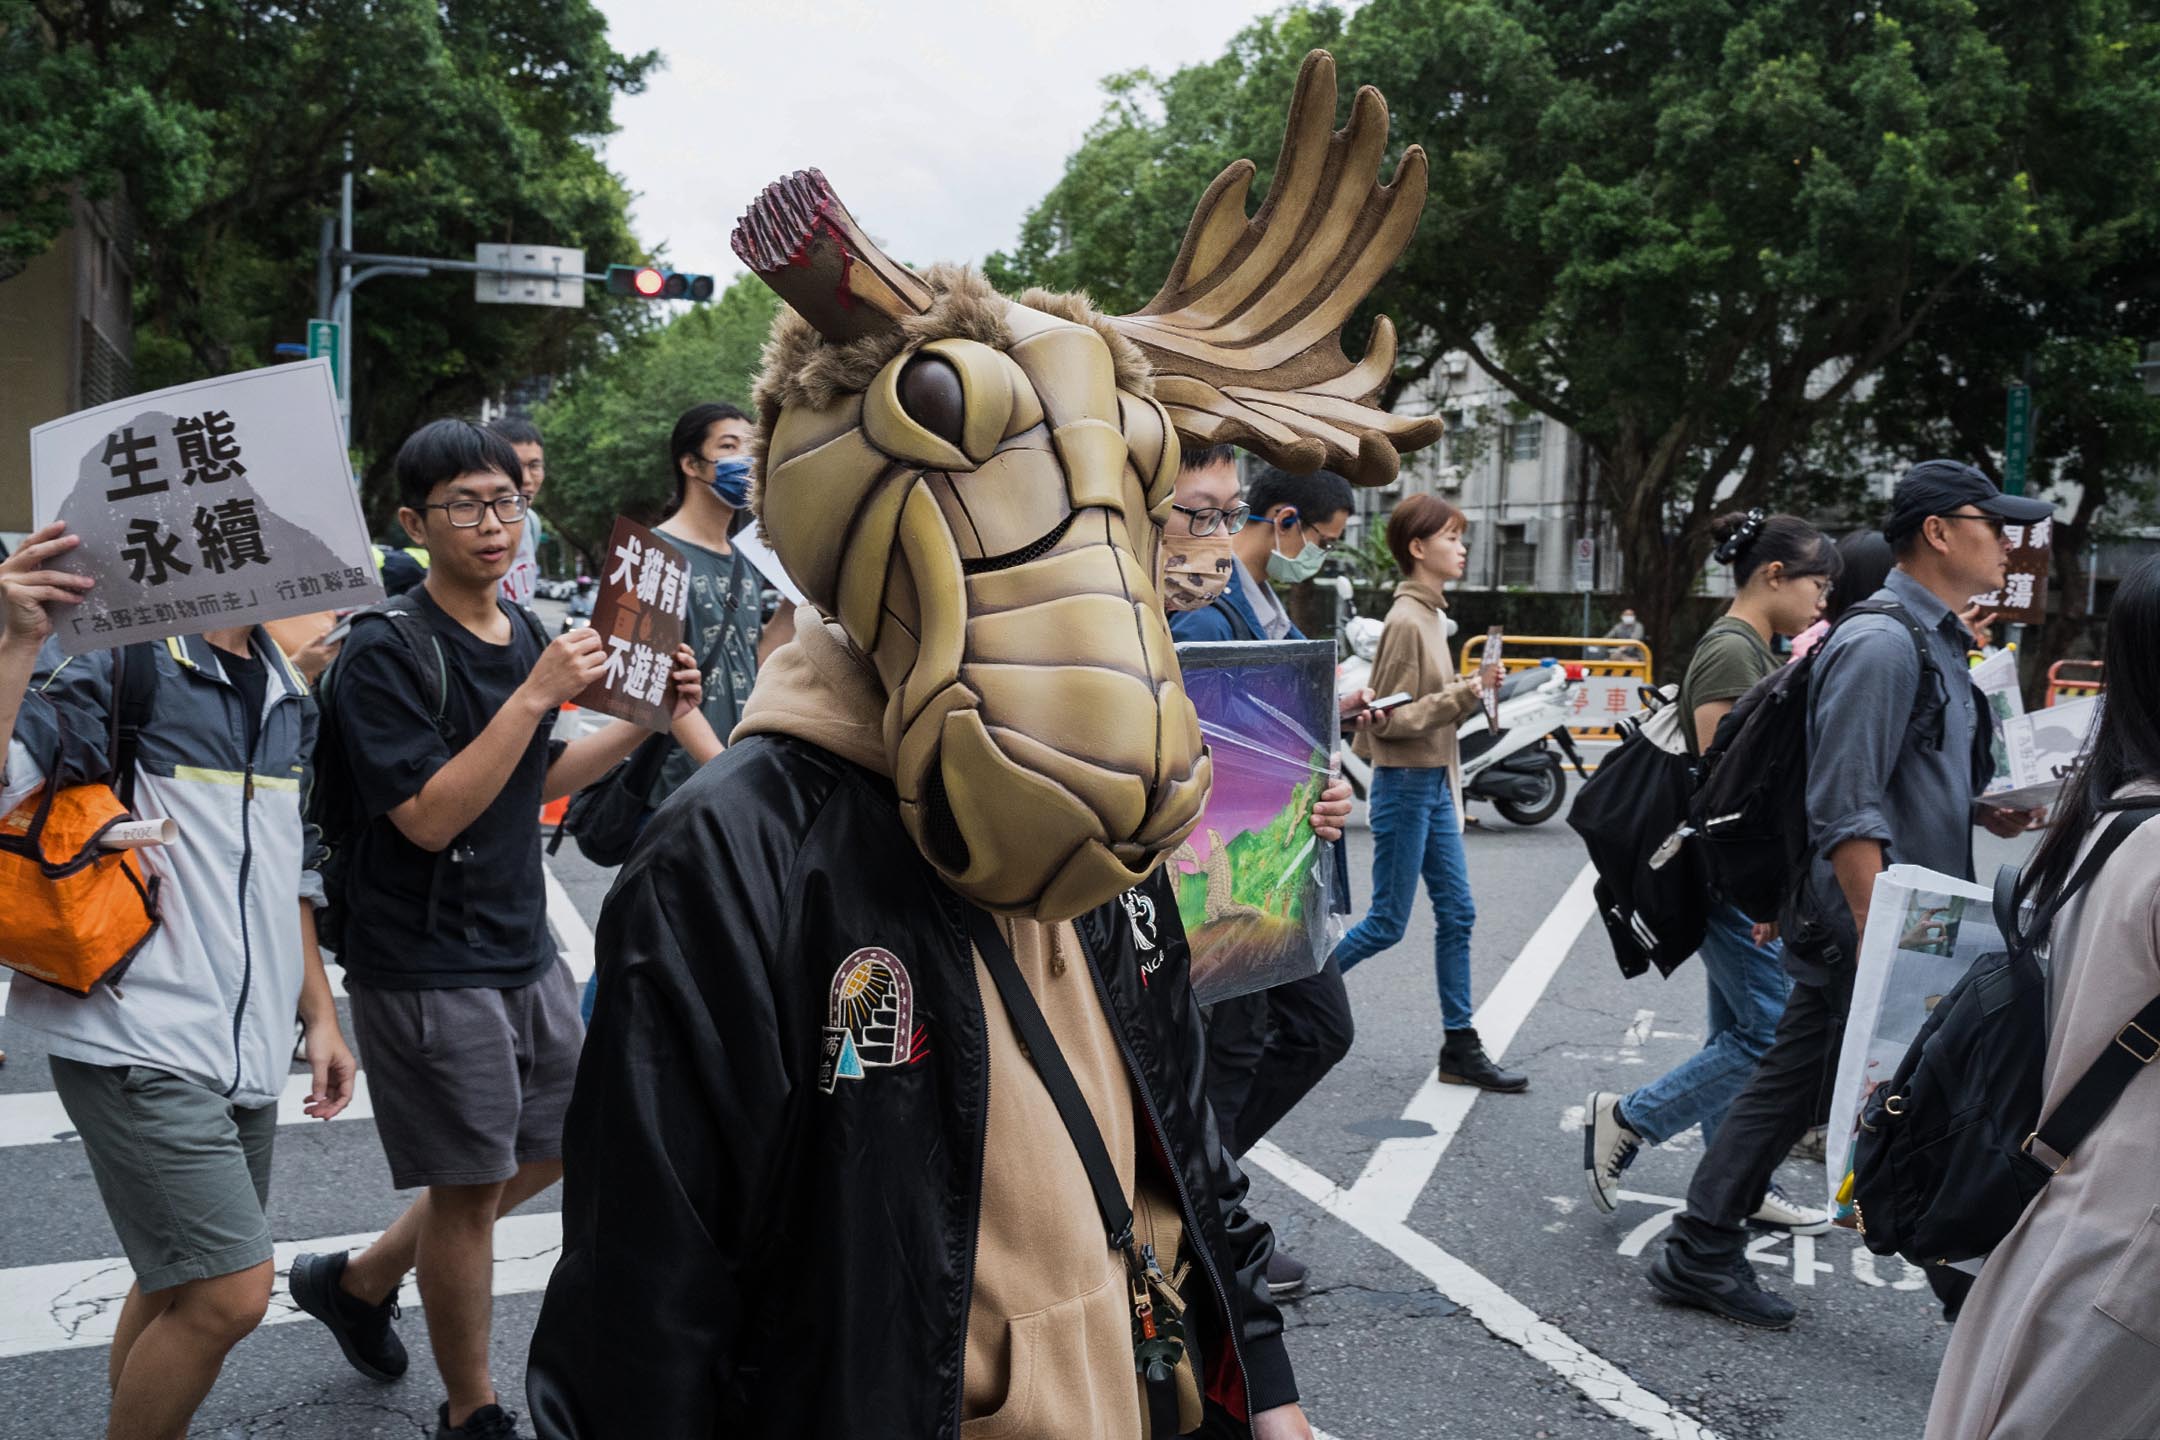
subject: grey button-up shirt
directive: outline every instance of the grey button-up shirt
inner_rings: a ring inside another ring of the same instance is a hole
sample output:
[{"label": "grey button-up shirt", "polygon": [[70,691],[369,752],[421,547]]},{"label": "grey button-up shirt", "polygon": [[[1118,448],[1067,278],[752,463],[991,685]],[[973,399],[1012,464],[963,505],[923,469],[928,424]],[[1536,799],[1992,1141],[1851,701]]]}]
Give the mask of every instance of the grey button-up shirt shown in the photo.
[{"label": "grey button-up shirt", "polygon": [[1899,569],[1871,599],[1895,599],[1920,624],[1947,696],[1938,700],[1931,680],[1923,691],[1923,670],[1909,629],[1895,616],[1864,614],[1847,618],[1825,641],[1810,678],[1808,812],[1812,881],[1818,916],[1830,923],[1851,957],[1857,950],[1850,913],[1829,860],[1840,843],[1857,838],[1883,841],[1886,864],[1910,863],[1967,879],[1971,878],[1975,731],[1982,703],[1969,677],[1970,634],[1943,601]]}]

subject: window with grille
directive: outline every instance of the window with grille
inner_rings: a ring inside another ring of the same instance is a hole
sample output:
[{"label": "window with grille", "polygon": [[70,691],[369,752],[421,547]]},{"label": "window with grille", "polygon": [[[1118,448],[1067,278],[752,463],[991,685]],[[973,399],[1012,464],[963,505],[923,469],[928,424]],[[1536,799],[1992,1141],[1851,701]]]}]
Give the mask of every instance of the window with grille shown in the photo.
[{"label": "window with grille", "polygon": [[1527,524],[1502,525],[1499,530],[1499,583],[1503,586],[1532,586],[1536,579],[1536,545],[1529,537]]},{"label": "window with grille", "polygon": [[1511,461],[1535,461],[1541,457],[1543,419],[1539,417],[1508,426],[1506,432],[1507,453]]}]

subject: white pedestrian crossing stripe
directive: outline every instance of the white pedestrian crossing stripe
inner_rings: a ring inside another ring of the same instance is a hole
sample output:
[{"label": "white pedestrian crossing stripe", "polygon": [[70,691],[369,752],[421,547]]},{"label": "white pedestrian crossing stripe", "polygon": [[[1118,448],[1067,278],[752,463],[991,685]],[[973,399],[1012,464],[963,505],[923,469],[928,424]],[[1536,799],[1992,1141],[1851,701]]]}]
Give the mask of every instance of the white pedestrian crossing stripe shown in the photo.
[{"label": "white pedestrian crossing stripe", "polygon": [[[0,1359],[58,1350],[105,1346],[113,1336],[122,1302],[134,1278],[124,1257],[0,1269]],[[495,1260],[493,1293],[499,1296],[542,1291],[554,1268],[561,1242],[560,1212],[512,1215],[496,1223],[494,1237]],[[372,1232],[285,1242],[275,1246],[275,1263],[279,1279],[264,1324],[279,1324],[308,1318],[292,1302],[282,1279],[295,1256],[301,1253],[360,1249],[377,1237]],[[416,1287],[407,1284],[404,1294],[409,1307],[419,1305]]]}]

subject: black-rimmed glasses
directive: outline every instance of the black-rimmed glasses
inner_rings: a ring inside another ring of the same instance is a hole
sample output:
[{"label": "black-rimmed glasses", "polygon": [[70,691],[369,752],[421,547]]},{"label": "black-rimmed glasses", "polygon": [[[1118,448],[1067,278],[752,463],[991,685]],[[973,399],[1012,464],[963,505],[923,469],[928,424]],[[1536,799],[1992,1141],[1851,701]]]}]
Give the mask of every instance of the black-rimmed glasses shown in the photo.
[{"label": "black-rimmed glasses", "polygon": [[488,501],[465,499],[421,506],[423,510],[443,510],[450,525],[457,528],[475,528],[481,524],[483,510],[492,508],[497,519],[505,525],[521,523],[529,507],[528,498],[521,494],[510,494]]},{"label": "black-rimmed glasses", "polygon": [[1192,534],[1196,536],[1212,535],[1220,526],[1226,534],[1235,534],[1243,529],[1250,517],[1250,506],[1242,503],[1231,507],[1189,507],[1173,502],[1171,509],[1188,517]]},{"label": "black-rimmed glasses", "polygon": [[1988,525],[1999,539],[2004,537],[2007,522],[2001,517],[1986,513],[1950,512],[1936,518],[1979,521]]}]

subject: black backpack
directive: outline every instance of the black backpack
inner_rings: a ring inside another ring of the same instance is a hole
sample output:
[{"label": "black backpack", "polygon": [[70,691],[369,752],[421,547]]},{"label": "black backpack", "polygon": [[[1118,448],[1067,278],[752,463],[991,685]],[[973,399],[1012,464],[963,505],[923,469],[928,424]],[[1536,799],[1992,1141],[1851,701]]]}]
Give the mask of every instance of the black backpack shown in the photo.
[{"label": "black backpack", "polygon": [[[1754,921],[1778,921],[1792,886],[1805,875],[1807,847],[1806,802],[1810,676],[1828,638],[1801,659],[1781,666],[1751,687],[1722,719],[1702,759],[1700,780],[1688,819],[1710,888]],[[1901,620],[1912,636],[1921,664],[1921,725],[1932,723],[1934,744],[1941,746],[1946,692],[1918,621],[1898,602],[1869,600],[1853,605],[1839,623],[1861,614],[1881,614]]]},{"label": "black backpack", "polygon": [[2145,1065],[2160,1057],[2160,997],[2147,1004],[2045,1119],[2040,1116],[2048,1040],[2048,981],[2034,955],[2063,904],[2087,884],[2131,832],[2160,811],[2148,805],[2117,814],[2063,890],[2040,907],[2027,929],[2018,927],[2014,869],[2004,866],[1995,884],[1994,911],[2008,953],[1983,957],[1932,1011],[1892,1078],[1874,1089],[1862,1110],[1852,1181],[1856,1217],[1868,1249],[1926,1266],[1975,1259],[1993,1250]]},{"label": "black backpack", "polygon": [[[342,955],[344,946],[345,904],[351,845],[364,823],[335,712],[340,667],[334,660],[316,684],[319,720],[312,784],[304,806],[306,823],[318,830],[325,850],[318,869],[327,899],[315,912],[317,938],[321,947]],[[353,630],[377,620],[389,625],[398,642],[398,650],[410,666],[437,731],[449,739],[445,726],[448,656],[412,592],[401,592],[351,615],[348,622]],[[430,888],[428,929],[437,925],[437,900],[444,871],[455,845],[440,851]],[[548,642],[541,619],[527,607],[500,602],[525,625],[543,650]]]},{"label": "black backpack", "polygon": [[1654,966],[1667,976],[1699,948],[1706,930],[1706,883],[1697,847],[1689,843],[1686,828],[1696,765],[1684,738],[1686,719],[1670,694],[1659,691],[1650,714],[1622,724],[1622,741],[1579,789],[1567,821],[1583,840],[1598,877],[1593,895],[1623,975],[1632,978]]}]

